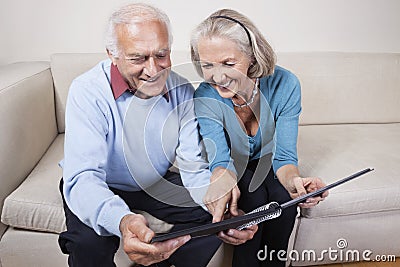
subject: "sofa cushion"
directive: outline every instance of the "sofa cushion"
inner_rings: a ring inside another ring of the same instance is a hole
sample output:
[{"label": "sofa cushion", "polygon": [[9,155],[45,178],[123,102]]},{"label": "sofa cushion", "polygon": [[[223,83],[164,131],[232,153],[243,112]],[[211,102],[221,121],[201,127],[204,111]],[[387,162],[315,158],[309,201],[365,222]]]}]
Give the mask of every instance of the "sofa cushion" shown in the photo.
[{"label": "sofa cushion", "polygon": [[[47,233],[9,228],[2,238],[0,244],[0,266],[14,267],[17,266],[52,267],[64,267],[68,266],[68,255],[63,254],[57,244],[58,236],[52,233]],[[232,246],[223,243],[218,249],[206,267],[226,267],[231,266],[231,262],[233,250]],[[121,267],[128,267],[137,266],[128,257],[126,253],[124,253],[122,243],[121,243],[117,252],[116,253],[114,258],[116,266]]]},{"label": "sofa cushion", "polygon": [[[65,230],[65,218],[63,209],[61,196],[58,187],[62,174],[62,170],[57,163],[63,158],[63,151],[64,135],[60,133],[38,164],[24,182],[12,193],[5,200],[1,219],[3,223],[19,228],[59,233]],[[142,211],[134,211],[144,215],[148,221],[151,229],[158,233],[166,232],[170,230],[172,226]]]},{"label": "sofa cushion", "polygon": [[65,220],[62,206],[62,202],[58,187],[59,182],[62,176],[62,172],[60,167],[58,167],[57,162],[62,159],[63,149],[63,135],[58,135],[53,143],[38,164],[22,184],[12,193],[5,199],[2,215],[2,219],[3,223],[16,227],[21,228],[44,231],[55,232],[61,232],[65,227]]},{"label": "sofa cushion", "polygon": [[68,93],[71,82],[78,76],[90,69],[102,60],[106,59],[107,55],[104,53],[87,53],[83,54],[77,53],[75,54],[63,53],[51,55],[51,69],[53,77],[55,90],[56,113],[57,119],[58,129],[59,133],[64,133],[65,129],[65,110],[67,98]]},{"label": "sofa cushion", "polygon": [[[108,58],[105,53],[58,53],[51,56],[51,69],[54,81],[55,92],[56,110],[58,129],[59,133],[64,133],[65,129],[65,109],[67,97],[70,85],[73,80],[74,79],[86,71],[90,69],[102,60]],[[191,81],[199,82],[201,80],[195,71],[190,60],[190,53],[185,51],[172,51],[171,56],[173,64],[172,70],[182,75]]]},{"label": "sofa cushion", "polygon": [[[398,90],[400,65],[400,53],[370,53],[314,52],[302,53],[278,53],[278,64],[292,71],[299,77],[302,87],[302,99],[303,113],[300,119],[302,124],[365,123],[377,123],[400,122],[400,112],[397,112],[397,102],[400,97],[400,90]],[[57,120],[59,133],[63,133],[65,129],[64,117],[66,100],[69,87],[73,79],[107,57],[105,53],[72,54],[54,54],[51,58],[51,68],[54,80]],[[175,70],[192,80],[200,81],[191,64],[189,54],[184,51],[172,51],[172,58]],[[359,100],[362,94],[362,101]]]},{"label": "sofa cushion", "polygon": [[[377,255],[395,255],[400,256],[400,249],[396,237],[400,236],[400,231],[399,227],[400,215],[399,211],[385,211],[381,212],[334,217],[327,217],[315,219],[301,218],[297,232],[294,250],[300,253],[297,256],[298,261],[292,261],[290,266],[326,266],[323,264],[336,264],[332,266],[355,267],[380,267],[399,266],[393,262],[387,265],[383,263],[373,263],[374,259]],[[340,262],[355,259],[357,254],[351,253],[358,253],[360,260],[363,260],[363,256],[369,257],[372,261],[364,264],[360,262],[356,264],[337,264]],[[307,252],[314,252],[316,260],[312,260],[312,255]],[[361,254],[365,251],[369,251],[373,254]],[[331,251],[328,256],[327,251]],[[292,255],[296,258],[296,254]]]},{"label": "sofa cushion", "polygon": [[400,96],[399,86],[400,82],[400,53],[354,53],[332,52],[296,52],[294,53],[278,53],[278,64],[287,68],[296,74],[300,80],[302,88],[302,101],[303,111],[300,120],[301,124],[327,124],[350,123],[377,123],[400,122],[400,113],[398,107]]},{"label": "sofa cushion", "polygon": [[[0,125],[1,129],[0,140],[0,212],[2,211],[3,201],[26,177],[32,170],[39,161],[58,133],[54,111],[54,99],[52,78],[48,63],[44,62],[21,62],[4,66],[0,66]],[[0,223],[0,238],[6,226]]]},{"label": "sofa cushion", "polygon": [[400,151],[400,123],[393,124],[360,124],[338,125],[301,126],[299,132],[299,160],[300,171],[303,176],[314,176],[321,177],[327,184],[368,167],[376,168],[374,171],[331,190],[329,197],[314,208],[301,210],[303,215],[310,218],[349,215],[367,213],[400,210],[400,182],[398,175],[400,171],[400,155],[397,151]]},{"label": "sofa cushion", "polygon": [[0,266],[9,267],[20,267],[24,266],[41,267],[68,267],[68,255],[62,253],[61,250],[57,244],[58,236],[52,233],[46,233],[34,231],[18,230],[20,229],[9,228],[1,239],[0,246],[0,257],[2,265]]}]

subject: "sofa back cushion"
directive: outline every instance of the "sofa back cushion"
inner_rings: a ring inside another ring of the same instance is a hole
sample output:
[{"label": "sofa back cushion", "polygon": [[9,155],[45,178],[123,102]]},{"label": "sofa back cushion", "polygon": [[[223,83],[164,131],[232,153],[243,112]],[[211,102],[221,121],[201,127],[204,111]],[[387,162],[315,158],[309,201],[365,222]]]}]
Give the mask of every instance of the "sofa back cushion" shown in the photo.
[{"label": "sofa back cushion", "polygon": [[67,97],[70,85],[73,79],[90,69],[102,60],[106,59],[107,55],[104,53],[60,53],[58,54],[53,54],[51,57],[51,69],[53,77],[55,90],[55,95],[56,113],[58,128],[59,133],[64,133],[65,129],[65,110]]},{"label": "sofa back cushion", "polygon": [[300,124],[329,124],[352,123],[383,123],[400,122],[400,108],[398,104],[400,100],[400,53],[351,53],[329,52],[315,52],[311,53],[286,53],[278,54],[278,64],[285,67],[295,73],[300,80],[302,87],[302,104],[303,110],[300,120]]},{"label": "sofa back cushion", "polygon": [[[311,124],[364,123],[381,123],[400,122],[400,109],[398,104],[400,97],[400,53],[354,53],[332,52],[300,52],[296,53],[278,53],[278,64],[292,71],[300,80],[302,87],[302,101],[303,111],[299,122],[304,125]],[[108,57],[105,53],[86,54],[54,54],[51,59],[51,68],[54,81],[55,90],[56,112],[59,132],[63,133],[65,129],[65,106],[69,87],[73,79],[88,70],[100,61]],[[173,69],[186,77],[195,85],[199,80],[191,65],[189,53],[184,51],[172,51]]]},{"label": "sofa back cushion", "polygon": [[[90,69],[102,60],[109,58],[105,53],[58,53],[51,56],[51,69],[54,81],[55,93],[56,113],[59,133],[64,133],[65,129],[65,118],[64,120],[66,102],[69,89],[71,82],[78,76]],[[174,65],[173,70],[188,78],[191,81],[199,82],[199,78],[194,69],[190,61],[190,56],[189,52],[181,51],[172,51],[171,59]]]}]

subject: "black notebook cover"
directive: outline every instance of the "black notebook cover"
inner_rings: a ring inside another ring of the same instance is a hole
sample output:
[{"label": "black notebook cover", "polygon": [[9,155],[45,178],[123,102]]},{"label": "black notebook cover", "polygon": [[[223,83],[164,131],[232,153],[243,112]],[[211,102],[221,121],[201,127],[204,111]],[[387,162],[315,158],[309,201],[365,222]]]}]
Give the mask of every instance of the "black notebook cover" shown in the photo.
[{"label": "black notebook cover", "polygon": [[372,168],[367,168],[335,182],[317,190],[309,193],[280,205],[276,203],[272,203],[268,209],[261,211],[253,213],[248,213],[244,215],[235,217],[215,223],[210,223],[190,228],[158,235],[153,238],[150,242],[159,242],[164,241],[181,236],[187,235],[191,235],[192,238],[214,234],[229,229],[235,229],[242,225],[253,221],[268,215],[276,212],[280,209],[282,210],[291,206],[296,205],[305,201],[306,199],[320,195],[324,192],[339,185],[349,181],[373,170]]}]

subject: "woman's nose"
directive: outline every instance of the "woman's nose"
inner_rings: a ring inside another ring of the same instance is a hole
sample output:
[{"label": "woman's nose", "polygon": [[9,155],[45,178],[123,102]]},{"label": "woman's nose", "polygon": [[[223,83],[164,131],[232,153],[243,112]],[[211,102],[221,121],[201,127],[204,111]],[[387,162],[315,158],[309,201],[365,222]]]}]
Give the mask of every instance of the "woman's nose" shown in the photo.
[{"label": "woman's nose", "polygon": [[225,83],[227,79],[226,73],[223,71],[221,67],[216,67],[213,72],[212,77],[213,81],[217,84],[220,85]]}]

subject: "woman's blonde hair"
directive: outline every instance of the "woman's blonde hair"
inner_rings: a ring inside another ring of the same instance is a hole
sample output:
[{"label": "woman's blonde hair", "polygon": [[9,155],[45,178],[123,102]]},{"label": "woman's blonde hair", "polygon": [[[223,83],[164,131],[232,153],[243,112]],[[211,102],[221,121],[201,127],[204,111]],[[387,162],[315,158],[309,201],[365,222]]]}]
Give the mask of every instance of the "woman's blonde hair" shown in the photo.
[{"label": "woman's blonde hair", "polygon": [[248,71],[247,75],[251,78],[266,76],[273,73],[276,61],[276,57],[272,48],[258,29],[247,17],[234,10],[228,9],[221,9],[212,14],[196,27],[192,33],[190,42],[191,50],[191,59],[195,66],[198,73],[202,76],[202,71],[199,62],[198,43],[201,38],[206,38],[217,37],[226,38],[232,41],[238,45],[239,50],[246,54],[250,59],[252,63]]}]

